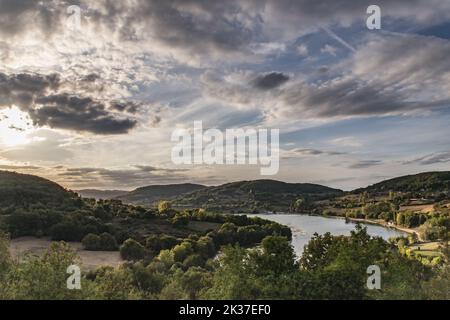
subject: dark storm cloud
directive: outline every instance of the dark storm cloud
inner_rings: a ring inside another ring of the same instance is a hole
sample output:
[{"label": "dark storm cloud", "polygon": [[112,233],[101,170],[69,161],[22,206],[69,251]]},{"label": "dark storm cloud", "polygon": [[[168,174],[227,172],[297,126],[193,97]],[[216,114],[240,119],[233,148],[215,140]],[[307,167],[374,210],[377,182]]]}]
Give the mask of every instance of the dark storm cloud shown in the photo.
[{"label": "dark storm cloud", "polygon": [[362,169],[371,167],[375,166],[380,165],[383,163],[381,160],[361,160],[349,166],[348,167],[348,168],[353,169]]},{"label": "dark storm cloud", "polygon": [[36,104],[42,106],[30,112],[30,116],[36,125],[41,126],[47,125],[52,128],[56,128],[67,129],[77,131],[85,131],[98,134],[119,134],[126,133],[137,125],[136,120],[126,119],[118,119],[107,110],[104,104],[89,98],[85,98],[64,94],[57,94],[40,98],[36,100]]},{"label": "dark storm cloud", "polygon": [[90,97],[79,96],[75,94],[59,93],[62,82],[58,74],[45,75],[33,74],[17,74],[7,75],[0,72],[0,108],[16,105],[29,114],[35,125],[77,131],[82,131],[97,134],[121,134],[126,133],[137,125],[136,119],[122,118],[116,113],[137,113],[138,104],[131,102],[109,102],[98,101]]},{"label": "dark storm cloud", "polygon": [[58,89],[60,85],[60,78],[58,74],[43,75],[22,73],[18,74],[7,75],[7,74],[0,72],[0,108],[14,104],[23,109],[29,108],[34,102],[35,97],[44,94],[46,91]]},{"label": "dark storm cloud", "polygon": [[289,76],[285,75],[283,73],[273,72],[272,72],[267,74],[258,76],[253,82],[254,86],[259,89],[262,90],[269,90],[278,87],[289,80]]},{"label": "dark storm cloud", "polygon": [[110,108],[117,111],[130,113],[133,114],[137,113],[137,112],[142,105],[139,104],[131,101],[124,101],[126,102],[118,101],[114,101],[110,103]]}]

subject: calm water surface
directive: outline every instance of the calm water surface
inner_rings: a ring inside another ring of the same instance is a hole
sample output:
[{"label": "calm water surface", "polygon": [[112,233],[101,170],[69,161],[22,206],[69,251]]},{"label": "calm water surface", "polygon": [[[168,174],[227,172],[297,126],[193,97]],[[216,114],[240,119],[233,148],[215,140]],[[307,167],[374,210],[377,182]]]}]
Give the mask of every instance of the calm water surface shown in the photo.
[{"label": "calm water surface", "polygon": [[[271,220],[290,227],[291,228],[293,237],[292,242],[297,256],[301,255],[305,246],[313,236],[314,233],[322,234],[329,232],[333,235],[350,235],[350,231],[354,230],[355,226],[353,222],[346,223],[345,219],[337,218],[330,218],[318,216],[283,214],[256,214],[247,216],[257,216],[267,220]],[[405,235],[405,233],[394,229],[375,225],[365,224],[367,228],[368,233],[373,236],[379,236],[386,240],[387,240],[391,237],[395,237]]]}]

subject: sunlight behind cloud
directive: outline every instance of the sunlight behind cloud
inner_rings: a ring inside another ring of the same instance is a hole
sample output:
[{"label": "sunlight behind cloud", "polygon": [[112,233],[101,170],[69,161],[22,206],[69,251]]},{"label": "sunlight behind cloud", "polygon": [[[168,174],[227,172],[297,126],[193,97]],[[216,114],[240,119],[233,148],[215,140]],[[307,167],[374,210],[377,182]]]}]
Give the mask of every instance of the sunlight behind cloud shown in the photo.
[{"label": "sunlight behind cloud", "polygon": [[3,145],[9,147],[26,144],[30,142],[29,134],[33,131],[33,128],[31,120],[28,115],[28,114],[21,111],[16,107],[5,109],[0,111],[0,145]]}]

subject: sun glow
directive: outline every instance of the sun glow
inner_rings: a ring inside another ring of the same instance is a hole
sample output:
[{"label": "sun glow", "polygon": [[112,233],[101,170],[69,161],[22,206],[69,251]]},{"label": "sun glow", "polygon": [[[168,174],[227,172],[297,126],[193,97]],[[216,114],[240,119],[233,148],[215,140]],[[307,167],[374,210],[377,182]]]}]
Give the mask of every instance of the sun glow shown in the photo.
[{"label": "sun glow", "polygon": [[0,111],[0,145],[8,146],[10,147],[25,144],[31,141],[29,134],[33,131],[33,127],[32,122],[27,113],[23,112],[16,107],[12,107]]}]

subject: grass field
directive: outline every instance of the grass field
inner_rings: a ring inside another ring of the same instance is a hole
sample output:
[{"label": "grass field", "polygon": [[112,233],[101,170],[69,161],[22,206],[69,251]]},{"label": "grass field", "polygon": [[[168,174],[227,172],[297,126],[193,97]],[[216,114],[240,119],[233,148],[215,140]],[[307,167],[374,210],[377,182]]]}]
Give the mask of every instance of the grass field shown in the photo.
[{"label": "grass field", "polygon": [[430,242],[428,243],[424,243],[416,245],[411,246],[412,252],[416,255],[424,257],[437,257],[442,255],[442,253],[440,250],[441,246],[439,242]]},{"label": "grass field", "polygon": [[[77,242],[70,242],[69,244],[77,253],[81,259],[82,263],[81,267],[85,270],[92,270],[100,266],[111,266],[116,267],[122,264],[125,260],[122,260],[118,251],[113,252],[107,251],[91,251],[83,250],[81,243]],[[10,250],[12,257],[19,260],[23,260],[27,255],[38,256],[44,253],[50,246],[52,242],[48,239],[31,237],[22,237],[11,240]]]}]

